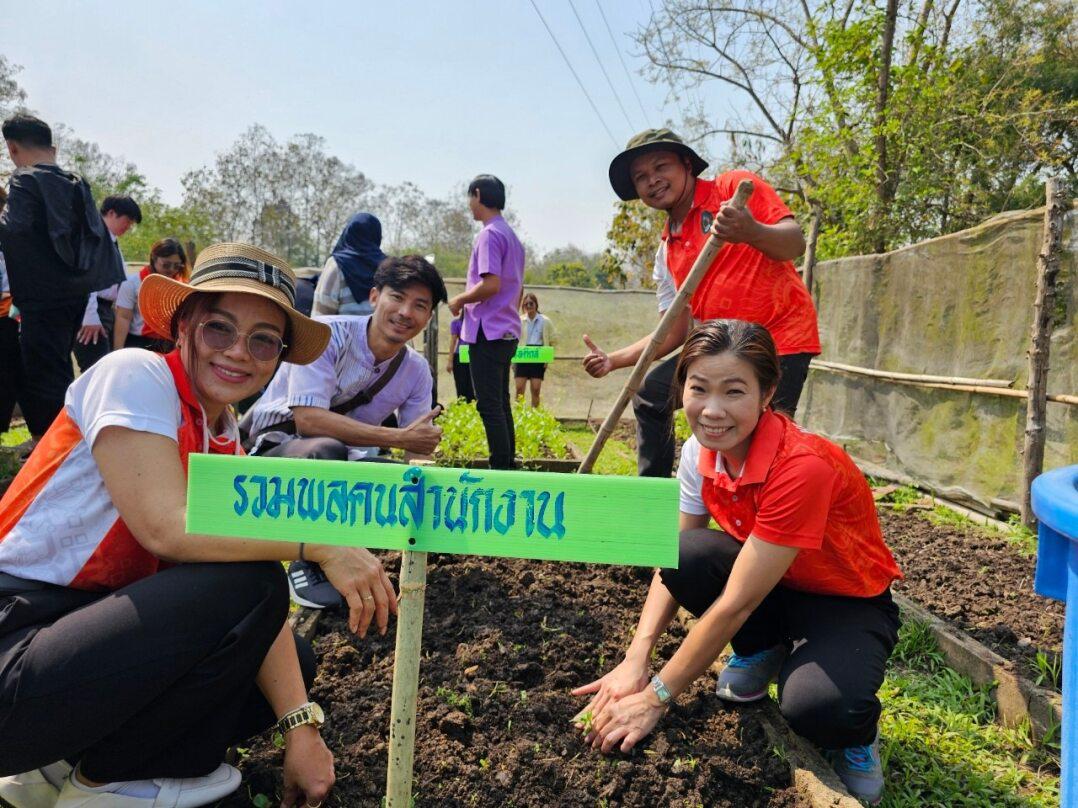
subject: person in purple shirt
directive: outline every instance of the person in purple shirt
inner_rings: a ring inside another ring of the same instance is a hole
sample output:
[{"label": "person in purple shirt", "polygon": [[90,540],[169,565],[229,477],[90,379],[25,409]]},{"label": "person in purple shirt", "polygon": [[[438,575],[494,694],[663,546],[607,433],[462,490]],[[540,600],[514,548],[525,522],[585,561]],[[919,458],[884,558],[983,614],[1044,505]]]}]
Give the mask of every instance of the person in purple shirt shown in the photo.
[{"label": "person in purple shirt", "polygon": [[[383,259],[374,275],[370,298],[374,311],[369,316],[336,315],[313,318],[331,326],[330,342],[322,355],[308,366],[282,362],[272,381],[241,422],[251,455],[328,460],[378,460],[380,448],[403,448],[406,461],[428,458],[437,447],[443,430],[433,422],[441,407],[432,407],[432,374],[426,359],[407,344],[426,327],[436,306],[448,298],[444,282],[435,268],[419,255]],[[293,601],[315,609],[341,604],[341,598],[318,565],[305,560],[291,564],[288,575]],[[398,413],[400,428],[387,427],[382,424],[391,413]],[[374,392],[357,400],[358,393]],[[371,564],[381,563],[371,555]]]},{"label": "person in purple shirt", "polygon": [[509,390],[510,363],[520,339],[521,323],[517,313],[522,293],[525,253],[521,242],[501,214],[505,204],[505,186],[496,176],[483,174],[476,177],[468,186],[469,204],[474,219],[482,223],[483,227],[476,239],[470,259],[466,290],[448,302],[454,317],[464,312],[460,341],[469,344],[471,377],[478,410],[483,422],[490,452],[490,468],[511,469],[515,462],[515,433]]}]

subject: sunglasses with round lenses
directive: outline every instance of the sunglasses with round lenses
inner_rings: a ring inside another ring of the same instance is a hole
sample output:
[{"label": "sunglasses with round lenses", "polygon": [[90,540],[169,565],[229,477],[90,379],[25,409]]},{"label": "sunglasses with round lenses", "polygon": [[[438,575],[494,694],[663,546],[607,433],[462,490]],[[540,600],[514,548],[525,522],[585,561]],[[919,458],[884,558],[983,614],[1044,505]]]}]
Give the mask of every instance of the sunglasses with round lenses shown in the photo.
[{"label": "sunglasses with round lenses", "polygon": [[209,320],[199,324],[200,331],[204,344],[213,350],[224,351],[234,346],[241,335],[246,337],[248,353],[257,361],[269,361],[277,359],[287,346],[278,335],[270,331],[261,330],[248,333],[241,332],[232,324],[223,320]]}]

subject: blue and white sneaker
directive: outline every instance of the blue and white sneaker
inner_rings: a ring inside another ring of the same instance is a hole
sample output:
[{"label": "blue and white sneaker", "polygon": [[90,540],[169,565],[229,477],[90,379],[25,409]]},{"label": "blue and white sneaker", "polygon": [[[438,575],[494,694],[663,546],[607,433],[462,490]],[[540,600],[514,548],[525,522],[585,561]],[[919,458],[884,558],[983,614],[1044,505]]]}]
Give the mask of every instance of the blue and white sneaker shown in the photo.
[{"label": "blue and white sneaker", "polygon": [[314,609],[340,607],[344,602],[342,597],[328,580],[318,564],[307,561],[294,561],[289,566],[287,575],[291,598],[297,605]]},{"label": "blue and white sneaker", "polygon": [[878,804],[881,800],[885,782],[879,752],[879,732],[871,745],[848,747],[844,749],[826,751],[826,756],[851,795],[872,805]]},{"label": "blue and white sneaker", "polygon": [[787,655],[787,651],[785,645],[779,645],[749,656],[741,656],[735,653],[731,655],[726,666],[719,676],[716,688],[717,695],[724,700],[742,703],[757,701],[767,695],[769,685],[776,680]]}]

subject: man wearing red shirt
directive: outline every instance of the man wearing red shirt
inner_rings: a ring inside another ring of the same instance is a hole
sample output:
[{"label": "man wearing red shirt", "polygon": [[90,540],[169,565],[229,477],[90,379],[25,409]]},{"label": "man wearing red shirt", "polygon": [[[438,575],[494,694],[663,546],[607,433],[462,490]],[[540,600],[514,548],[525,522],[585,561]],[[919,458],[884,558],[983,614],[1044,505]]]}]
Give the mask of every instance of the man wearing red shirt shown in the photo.
[{"label": "man wearing red shirt", "polygon": [[[774,189],[759,177],[742,170],[721,173],[713,181],[698,178],[708,164],[669,129],[656,129],[636,134],[608,168],[611,185],[622,200],[640,199],[647,206],[667,212],[668,218],[656,256],[654,271],[660,316],[669,308],[711,231],[726,243],[697,288],[688,306],[666,337],[657,355],[663,357],[681,346],[694,322],[725,317],[759,323],[769,330],[779,351],[782,377],[773,401],[776,408],[794,416],[811,357],[820,353],[816,313],[811,297],[791,261],[805,251],[802,229]],[[672,421],[675,406],[670,393],[677,355],[663,361],[649,373],[633,401],[638,433],[638,469],[641,476],[669,477],[673,470],[674,448]],[[607,354],[584,335],[589,351],[582,362],[588,373],[597,379],[616,369],[633,366],[651,339],[651,333],[636,342]],[[752,180],[755,188],[745,211],[725,205],[743,179]]]}]

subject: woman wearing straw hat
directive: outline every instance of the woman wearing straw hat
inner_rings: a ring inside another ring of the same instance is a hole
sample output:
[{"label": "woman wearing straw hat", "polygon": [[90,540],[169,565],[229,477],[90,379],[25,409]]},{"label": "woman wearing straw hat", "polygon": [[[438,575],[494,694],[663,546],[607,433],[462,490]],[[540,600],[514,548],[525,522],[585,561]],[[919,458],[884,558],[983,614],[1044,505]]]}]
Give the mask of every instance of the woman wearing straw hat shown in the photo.
[{"label": "woman wearing straw hat", "polygon": [[362,636],[374,617],[381,632],[395,608],[395,594],[378,561],[365,550],[230,539],[185,533],[187,458],[191,452],[239,454],[237,426],[228,406],[264,386],[282,359],[299,364],[312,362],[325,349],[330,329],[294,311],[294,274],[280,258],[245,244],[219,244],[206,249],[197,260],[189,286],[158,274],[147,276],[139,293],[140,311],[152,328],[175,339],[178,348],[164,356],[136,349],[113,352],[70,386],[63,409],[0,503],[0,775],[0,797],[18,808],[194,806],[213,803],[239,786],[240,774],[222,761],[227,747],[278,722],[285,740],[283,805],[320,805],[334,783],[333,758],[318,733],[323,712],[306,698],[314,667],[310,647],[294,638],[286,623],[288,592],[281,560],[314,559],[351,605],[350,626]]}]

